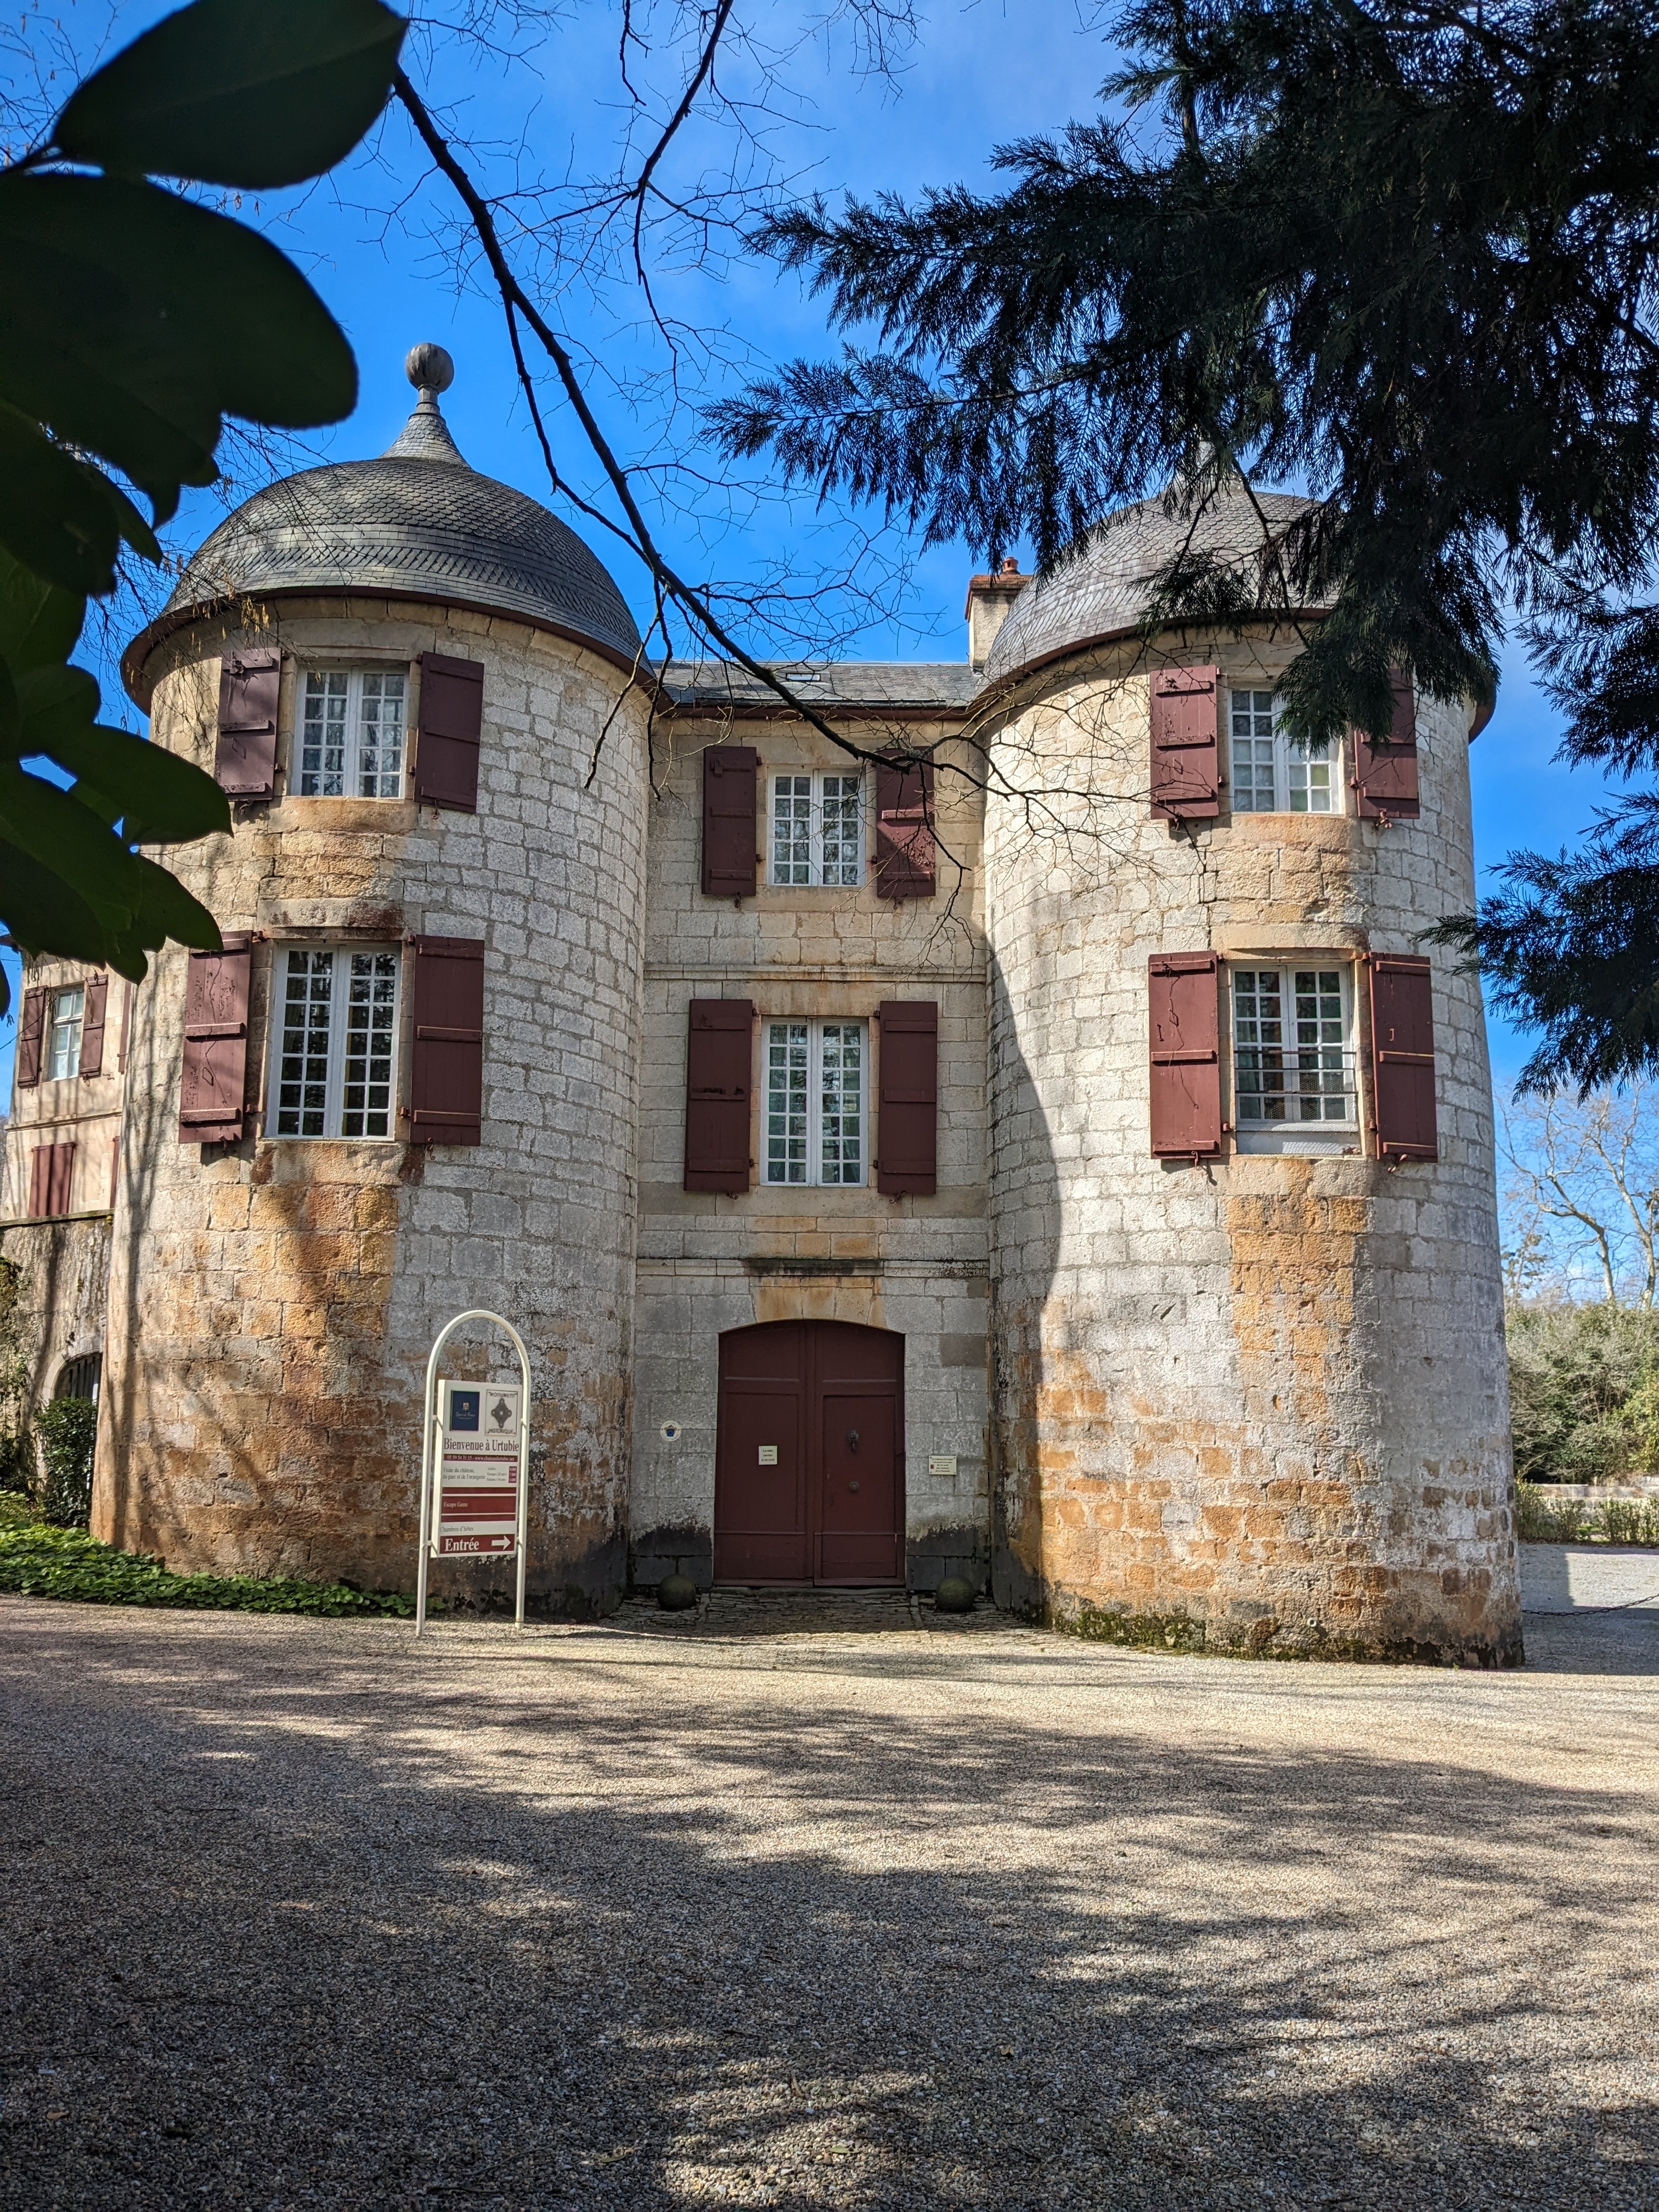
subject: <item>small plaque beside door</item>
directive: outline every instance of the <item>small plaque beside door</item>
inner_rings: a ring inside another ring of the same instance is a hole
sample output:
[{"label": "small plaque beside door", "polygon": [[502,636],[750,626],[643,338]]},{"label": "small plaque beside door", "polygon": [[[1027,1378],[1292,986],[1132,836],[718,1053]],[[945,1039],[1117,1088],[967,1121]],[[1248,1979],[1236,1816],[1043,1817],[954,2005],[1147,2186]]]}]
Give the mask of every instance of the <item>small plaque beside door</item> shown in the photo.
[{"label": "small plaque beside door", "polygon": [[955,1481],[957,1475],[957,1455],[934,1454],[928,1457],[928,1472],[930,1479]]},{"label": "small plaque beside door", "polygon": [[763,1466],[775,1466],[778,1464],[778,1447],[775,1444],[762,1444],[757,1447],[757,1463]]}]

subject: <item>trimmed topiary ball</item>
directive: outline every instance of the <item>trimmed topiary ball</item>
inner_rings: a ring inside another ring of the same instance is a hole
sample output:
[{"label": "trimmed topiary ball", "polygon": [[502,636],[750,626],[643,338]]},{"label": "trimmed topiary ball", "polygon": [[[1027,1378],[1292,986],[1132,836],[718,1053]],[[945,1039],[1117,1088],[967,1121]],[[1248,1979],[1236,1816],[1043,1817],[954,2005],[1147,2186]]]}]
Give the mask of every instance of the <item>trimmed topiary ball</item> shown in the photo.
[{"label": "trimmed topiary ball", "polygon": [[689,1576],[676,1572],[665,1578],[658,1586],[657,1595],[659,1607],[665,1611],[678,1612],[695,1608],[697,1600],[696,1586]]},{"label": "trimmed topiary ball", "polygon": [[952,1576],[944,1579],[935,1591],[935,1607],[938,1611],[947,1613],[969,1613],[974,1608],[975,1594],[973,1585],[963,1577]]}]

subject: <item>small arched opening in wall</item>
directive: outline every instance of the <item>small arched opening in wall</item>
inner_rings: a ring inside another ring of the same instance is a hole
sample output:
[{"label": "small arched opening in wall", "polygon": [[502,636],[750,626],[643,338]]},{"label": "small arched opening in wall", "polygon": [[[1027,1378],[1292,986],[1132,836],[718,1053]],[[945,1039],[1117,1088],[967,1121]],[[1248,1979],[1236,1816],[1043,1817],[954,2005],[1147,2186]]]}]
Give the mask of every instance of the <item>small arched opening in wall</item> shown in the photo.
[{"label": "small arched opening in wall", "polygon": [[100,1392],[102,1358],[101,1352],[94,1352],[70,1357],[61,1366],[52,1388],[52,1400],[77,1399],[97,1404]]},{"label": "small arched opening in wall", "polygon": [[886,1329],[833,1321],[780,1321],[726,1331],[720,1338],[714,1551],[716,1583],[902,1588],[904,1581],[905,1472],[903,1384],[904,1338]]}]

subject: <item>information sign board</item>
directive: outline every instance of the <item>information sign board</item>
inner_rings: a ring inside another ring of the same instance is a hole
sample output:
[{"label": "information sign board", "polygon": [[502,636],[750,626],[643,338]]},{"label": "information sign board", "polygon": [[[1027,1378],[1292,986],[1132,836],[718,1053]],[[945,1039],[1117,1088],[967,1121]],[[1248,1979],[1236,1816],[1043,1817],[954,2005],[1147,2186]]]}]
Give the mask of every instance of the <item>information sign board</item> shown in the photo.
[{"label": "information sign board", "polygon": [[[485,1309],[470,1309],[448,1321],[439,1332],[428,1358],[423,1402],[415,1625],[417,1638],[425,1631],[429,1562],[433,1559],[516,1559],[514,1626],[524,1626],[526,1583],[530,1361],[523,1339],[506,1318]],[[439,1379],[439,1363],[452,1336],[467,1328],[499,1330],[511,1340],[520,1380],[516,1383]]]},{"label": "information sign board", "polygon": [[442,1380],[439,1383],[440,1461],[437,1505],[431,1537],[433,1557],[481,1556],[511,1557],[516,1552],[519,1511],[520,1385],[499,1382],[483,1383]]}]

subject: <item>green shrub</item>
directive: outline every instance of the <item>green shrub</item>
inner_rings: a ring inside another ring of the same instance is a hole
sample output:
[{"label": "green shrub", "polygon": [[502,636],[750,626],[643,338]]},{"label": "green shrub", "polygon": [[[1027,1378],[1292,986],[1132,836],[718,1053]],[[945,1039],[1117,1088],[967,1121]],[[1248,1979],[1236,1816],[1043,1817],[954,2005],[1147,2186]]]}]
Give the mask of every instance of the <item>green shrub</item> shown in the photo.
[{"label": "green shrub", "polygon": [[273,1577],[172,1574],[154,1557],[125,1553],[90,1537],[83,1529],[51,1525],[25,1514],[16,1500],[0,1502],[0,1590],[86,1602],[306,1614],[337,1617],[413,1614],[414,1599],[401,1594],[368,1593],[343,1585]]},{"label": "green shrub", "polygon": [[37,1469],[33,1443],[26,1413],[29,1380],[29,1364],[22,1352],[21,1272],[15,1262],[0,1256],[0,1494],[27,1494],[33,1490]]},{"label": "green shrub", "polygon": [[1659,1473],[1659,1363],[1648,1367],[1625,1404],[1624,1413],[1636,1441],[1635,1468],[1644,1473]]},{"label": "green shrub", "polygon": [[48,1524],[64,1528],[85,1528],[89,1516],[97,1416],[95,1406],[88,1400],[69,1397],[51,1401],[36,1413],[34,1427],[39,1441],[41,1468],[38,1496],[42,1516]]},{"label": "green shrub", "polygon": [[0,1495],[27,1496],[33,1489],[37,1464],[31,1431],[25,1423],[14,1430],[0,1431]]},{"label": "green shrub", "polygon": [[1608,1499],[1596,1508],[1592,1518],[1596,1535],[1611,1544],[1647,1547],[1659,1546],[1659,1501]]},{"label": "green shrub", "polygon": [[1517,1534],[1522,1542],[1574,1543],[1583,1540],[1584,1510],[1577,1500],[1555,1500],[1549,1489],[1524,1480],[1517,1480]]},{"label": "green shrub", "polygon": [[1604,1303],[1593,1304],[1511,1305],[1506,1318],[1516,1474],[1525,1481],[1593,1482],[1626,1474],[1659,1456],[1659,1314]]},{"label": "green shrub", "polygon": [[1573,1544],[1600,1541],[1613,1545],[1659,1547],[1659,1500],[1608,1499],[1595,1504],[1558,1497],[1550,1486],[1517,1482],[1517,1535],[1524,1542]]}]

